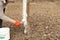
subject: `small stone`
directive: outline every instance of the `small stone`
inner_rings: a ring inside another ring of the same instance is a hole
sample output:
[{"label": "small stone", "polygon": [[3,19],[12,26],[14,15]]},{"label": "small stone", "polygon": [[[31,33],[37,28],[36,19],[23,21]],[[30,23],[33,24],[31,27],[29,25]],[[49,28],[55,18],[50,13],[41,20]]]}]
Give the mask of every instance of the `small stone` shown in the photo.
[{"label": "small stone", "polygon": [[48,26],[46,26],[46,29],[48,29]]},{"label": "small stone", "polygon": [[43,36],[47,36],[45,33]]}]

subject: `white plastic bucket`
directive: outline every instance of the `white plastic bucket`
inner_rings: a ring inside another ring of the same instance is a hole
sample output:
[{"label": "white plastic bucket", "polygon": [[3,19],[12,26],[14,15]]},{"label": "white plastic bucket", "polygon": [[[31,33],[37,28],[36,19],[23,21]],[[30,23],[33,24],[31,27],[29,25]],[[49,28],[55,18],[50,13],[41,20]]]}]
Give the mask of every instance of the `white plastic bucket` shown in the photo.
[{"label": "white plastic bucket", "polygon": [[0,28],[0,40],[9,40],[10,38],[10,29],[8,28]]}]

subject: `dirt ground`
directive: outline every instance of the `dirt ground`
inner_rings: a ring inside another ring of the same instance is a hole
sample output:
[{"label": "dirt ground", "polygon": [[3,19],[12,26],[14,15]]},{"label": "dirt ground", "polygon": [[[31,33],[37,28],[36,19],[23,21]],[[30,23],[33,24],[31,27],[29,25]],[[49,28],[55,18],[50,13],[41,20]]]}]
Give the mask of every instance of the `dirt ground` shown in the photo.
[{"label": "dirt ground", "polygon": [[[51,1],[39,1],[41,2],[37,1],[33,1],[29,3],[28,7],[27,11],[28,9],[28,20],[29,26],[30,30],[29,28],[29,33],[25,35],[23,32],[24,28],[22,24],[19,28],[15,28],[12,24],[7,22],[3,22],[3,26],[7,26],[10,27],[11,31],[11,39],[9,40],[60,40],[60,4],[58,0],[56,1],[57,0],[53,1],[49,0]],[[6,12],[5,14],[15,20],[22,20],[22,2],[20,2],[20,0],[16,1],[14,2],[16,3],[10,3],[7,5]]]}]

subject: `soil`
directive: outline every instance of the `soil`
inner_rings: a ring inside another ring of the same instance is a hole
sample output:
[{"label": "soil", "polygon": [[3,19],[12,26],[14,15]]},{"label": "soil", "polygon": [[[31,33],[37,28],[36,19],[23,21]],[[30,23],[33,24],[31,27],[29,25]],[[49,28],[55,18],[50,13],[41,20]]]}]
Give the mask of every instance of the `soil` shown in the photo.
[{"label": "soil", "polygon": [[[14,27],[11,23],[5,22],[3,22],[3,26],[7,26],[10,27],[11,31],[11,39],[9,40],[60,40],[60,5],[59,1],[55,1],[57,0],[53,1],[49,0],[51,1],[40,1],[42,2],[36,1],[38,2],[35,1],[29,2],[28,9],[27,8],[28,14],[28,18],[29,28],[30,28],[28,33],[26,34],[23,33],[24,27],[22,24],[19,28]],[[15,20],[20,20],[21,22],[22,18],[22,2],[20,2],[20,0],[19,1],[15,1],[15,3],[10,3],[7,5],[6,12],[5,14]]]}]

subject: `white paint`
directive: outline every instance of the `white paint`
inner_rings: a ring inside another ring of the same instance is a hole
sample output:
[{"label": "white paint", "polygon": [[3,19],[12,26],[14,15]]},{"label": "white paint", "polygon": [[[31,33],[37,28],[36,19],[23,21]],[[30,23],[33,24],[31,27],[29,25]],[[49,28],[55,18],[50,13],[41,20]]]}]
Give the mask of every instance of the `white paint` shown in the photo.
[{"label": "white paint", "polygon": [[8,28],[0,28],[0,40],[9,40],[10,38],[10,29]]},{"label": "white paint", "polygon": [[24,24],[25,29],[24,32],[25,34],[27,31],[26,27],[27,25],[27,0],[23,0],[23,17],[22,21]]}]

